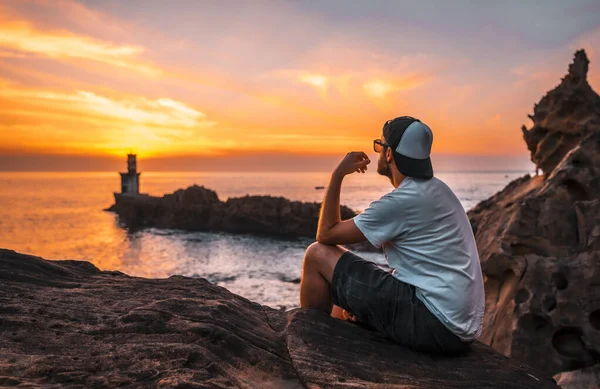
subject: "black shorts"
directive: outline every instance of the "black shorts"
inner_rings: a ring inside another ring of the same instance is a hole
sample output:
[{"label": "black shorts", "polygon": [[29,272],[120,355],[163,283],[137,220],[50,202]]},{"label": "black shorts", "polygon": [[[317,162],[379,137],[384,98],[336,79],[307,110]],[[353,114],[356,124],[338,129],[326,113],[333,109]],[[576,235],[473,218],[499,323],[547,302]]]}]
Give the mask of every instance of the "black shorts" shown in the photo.
[{"label": "black shorts", "polygon": [[375,329],[401,344],[419,351],[440,354],[456,353],[466,351],[469,347],[469,343],[464,342],[442,324],[426,307],[416,296],[414,287],[399,280],[373,263],[363,259],[349,251],[343,254],[336,265],[332,279],[332,289],[333,303],[355,315],[360,322]]}]

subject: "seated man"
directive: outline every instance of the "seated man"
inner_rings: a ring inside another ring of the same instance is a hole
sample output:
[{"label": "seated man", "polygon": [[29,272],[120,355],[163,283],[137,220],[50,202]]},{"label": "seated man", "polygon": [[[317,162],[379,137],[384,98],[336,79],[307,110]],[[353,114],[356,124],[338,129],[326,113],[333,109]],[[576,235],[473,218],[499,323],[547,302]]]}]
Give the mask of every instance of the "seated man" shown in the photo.
[{"label": "seated man", "polygon": [[[413,117],[399,117],[385,123],[381,139],[374,140],[374,150],[379,153],[377,172],[389,178],[395,189],[370,204],[366,210],[352,219],[342,221],[340,215],[340,193],[343,177],[354,172],[365,172],[370,161],[364,152],[350,152],[333,172],[322,207],[318,225],[317,240],[306,251],[303,266],[299,305],[325,311],[335,317],[344,318],[342,308],[358,321],[376,329],[390,338],[413,349],[433,353],[454,353],[464,351],[481,332],[484,312],[484,289],[478,254],[471,226],[461,203],[446,184],[434,177],[430,157],[433,136],[429,127]],[[382,247],[392,272],[388,272],[338,245],[362,242],[367,240],[377,248]]]}]

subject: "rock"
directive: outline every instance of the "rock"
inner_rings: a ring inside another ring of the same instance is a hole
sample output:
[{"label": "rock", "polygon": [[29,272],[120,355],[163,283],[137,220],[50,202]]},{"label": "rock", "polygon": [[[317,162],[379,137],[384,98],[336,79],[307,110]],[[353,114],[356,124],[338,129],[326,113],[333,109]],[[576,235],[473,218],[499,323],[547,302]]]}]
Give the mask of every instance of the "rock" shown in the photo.
[{"label": "rock", "polygon": [[[225,202],[220,201],[216,192],[206,188],[195,185],[160,197],[144,195],[129,195],[115,194],[115,204],[106,210],[117,213],[120,223],[132,230],[151,227],[177,229],[196,231],[208,231],[265,235],[287,238],[296,238],[300,237],[315,238],[321,203],[291,201],[282,197],[262,196],[249,196],[229,199]],[[350,249],[360,251],[381,252],[368,242],[348,245]],[[357,213],[342,205],[341,210],[342,220],[354,217]]]},{"label": "rock", "polygon": [[19,385],[25,387],[103,388],[124,387],[193,388],[406,388],[442,387],[465,388],[558,388],[551,379],[532,369],[510,360],[477,342],[468,353],[455,357],[432,356],[410,351],[356,325],[334,319],[319,311],[310,310],[280,311],[256,304],[202,279],[173,276],[167,279],[147,279],[128,276],[119,272],[100,271],[90,263],[81,261],[49,261],[0,248],[0,386]]},{"label": "rock", "polygon": [[[282,197],[262,196],[247,196],[239,198],[232,198],[222,203],[214,191],[195,185],[184,190],[179,190],[174,193],[159,197],[140,195],[127,195],[115,194],[115,203],[108,210],[118,214],[120,222],[132,229],[148,227],[181,229],[199,231],[217,231],[235,233],[249,233],[285,237],[315,237],[320,207],[319,203],[291,201]],[[343,219],[352,218],[357,213],[342,205],[341,214]]]},{"label": "rock", "polygon": [[[524,136],[534,159],[544,170],[545,176],[525,176],[510,183],[505,189],[479,204],[468,213],[475,235],[485,280],[486,312],[481,340],[503,354],[541,369],[548,375],[589,367],[600,363],[600,125],[600,111],[599,98],[587,84],[586,77],[588,62],[583,51],[578,51],[567,75],[559,86],[548,94],[535,108],[534,128]],[[556,145],[549,151],[549,139]]]},{"label": "rock", "polygon": [[534,114],[529,116],[534,124],[532,128],[528,130],[524,125],[522,129],[524,138],[531,155],[532,161],[543,170],[545,174],[550,174],[568,152],[584,138],[594,132],[600,131],[600,98],[592,89],[587,81],[589,62],[584,51],[580,50],[575,53],[574,61],[569,67],[569,71],[556,88],[547,93],[534,108]]},{"label": "rock", "polygon": [[592,367],[581,369],[575,371],[560,373],[554,377],[560,387],[564,389],[597,389],[600,381],[600,363]]}]

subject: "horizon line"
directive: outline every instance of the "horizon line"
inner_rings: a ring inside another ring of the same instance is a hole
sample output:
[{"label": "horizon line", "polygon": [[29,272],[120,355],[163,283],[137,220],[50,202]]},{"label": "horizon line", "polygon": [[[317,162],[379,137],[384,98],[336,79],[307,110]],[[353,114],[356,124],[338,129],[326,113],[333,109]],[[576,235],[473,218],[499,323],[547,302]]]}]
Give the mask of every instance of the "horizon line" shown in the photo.
[{"label": "horizon line", "polygon": [[[138,171],[138,173],[219,173],[233,173],[237,172],[244,173],[323,173],[331,172],[331,170],[147,170],[143,171]],[[105,173],[107,174],[120,173],[116,170],[4,170],[0,169],[0,173]],[[460,169],[456,170],[448,169],[442,169],[440,170],[435,170],[434,173],[463,173],[529,173],[530,171],[526,169],[515,169],[501,170],[497,169],[485,170],[468,170]]]}]

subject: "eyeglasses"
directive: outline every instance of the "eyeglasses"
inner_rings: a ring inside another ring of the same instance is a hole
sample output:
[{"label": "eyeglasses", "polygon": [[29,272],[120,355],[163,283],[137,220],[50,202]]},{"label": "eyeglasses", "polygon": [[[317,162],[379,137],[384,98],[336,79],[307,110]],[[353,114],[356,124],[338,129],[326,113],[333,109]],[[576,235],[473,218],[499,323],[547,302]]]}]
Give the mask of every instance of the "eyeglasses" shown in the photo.
[{"label": "eyeglasses", "polygon": [[375,139],[373,142],[373,148],[375,152],[379,153],[379,152],[387,147],[389,147],[389,145],[383,142],[379,139]]}]

